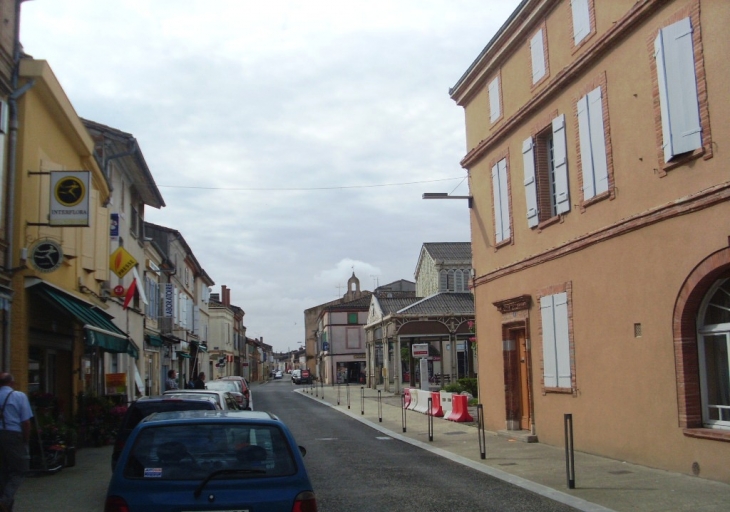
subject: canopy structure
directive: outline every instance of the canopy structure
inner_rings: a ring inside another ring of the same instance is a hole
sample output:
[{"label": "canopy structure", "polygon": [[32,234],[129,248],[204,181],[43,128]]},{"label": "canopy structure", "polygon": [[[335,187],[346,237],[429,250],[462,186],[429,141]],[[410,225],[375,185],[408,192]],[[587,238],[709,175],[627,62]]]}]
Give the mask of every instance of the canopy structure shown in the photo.
[{"label": "canopy structure", "polygon": [[95,346],[112,353],[126,353],[137,359],[139,355],[139,349],[130,338],[113,323],[110,316],[95,306],[42,282],[33,286],[29,289],[54,305],[66,311],[82,324],[85,332],[87,346]]}]

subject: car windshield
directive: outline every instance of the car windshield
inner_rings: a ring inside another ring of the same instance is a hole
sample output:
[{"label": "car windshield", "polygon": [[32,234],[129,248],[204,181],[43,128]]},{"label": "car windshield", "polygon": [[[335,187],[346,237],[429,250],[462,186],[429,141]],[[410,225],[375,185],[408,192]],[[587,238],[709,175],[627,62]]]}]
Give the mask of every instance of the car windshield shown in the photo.
[{"label": "car windshield", "polygon": [[207,394],[204,390],[201,390],[196,392],[192,392],[178,393],[178,394],[166,392],[164,396],[168,396],[180,398],[193,397],[191,396],[203,398],[206,397],[214,399],[219,406],[220,406],[221,397],[216,393],[212,392]]},{"label": "car windshield", "polygon": [[[162,425],[143,429],[136,439],[125,464],[124,477],[134,479],[190,480],[203,480],[214,472],[221,472],[216,478],[263,478],[292,475],[297,472],[296,463],[284,434],[277,426],[242,423],[234,424],[188,424]],[[241,471],[223,472],[228,469]]]},{"label": "car windshield", "polygon": [[144,417],[156,412],[166,412],[190,410],[206,410],[215,409],[215,403],[211,400],[172,400],[156,401],[138,402],[130,408],[130,410],[125,427],[132,430]]},{"label": "car windshield", "polygon": [[241,392],[238,385],[235,381],[231,381],[215,380],[216,381],[211,381],[206,384],[206,389],[221,391]]}]

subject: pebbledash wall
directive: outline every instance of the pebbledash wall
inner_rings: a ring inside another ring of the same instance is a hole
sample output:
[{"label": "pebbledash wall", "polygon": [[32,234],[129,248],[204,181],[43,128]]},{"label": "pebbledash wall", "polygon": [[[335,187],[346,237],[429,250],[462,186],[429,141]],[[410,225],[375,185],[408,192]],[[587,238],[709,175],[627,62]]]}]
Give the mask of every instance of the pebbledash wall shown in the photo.
[{"label": "pebbledash wall", "polygon": [[[730,183],[727,160],[720,156],[722,141],[730,137],[730,104],[722,99],[730,73],[725,32],[730,20],[726,3],[707,0],[577,1],[525,0],[452,89],[451,97],[466,110],[467,153],[461,163],[468,171],[473,202],[471,222],[480,388],[489,430],[526,429],[512,416],[520,372],[507,366],[512,328],[525,329],[527,411],[520,411],[541,443],[563,446],[563,414],[573,414],[577,450],[730,483],[726,462],[730,456],[730,430],[703,423],[697,328],[698,308],[714,283],[730,276]],[[654,49],[659,31],[683,19],[690,22],[702,146],[665,162],[660,98]],[[568,210],[529,227],[523,151],[526,139],[535,140],[558,116],[564,116],[569,204]],[[608,190],[585,200],[577,106],[580,99],[600,86],[602,96],[597,110],[603,116]],[[541,298],[566,294],[566,324],[569,361],[561,387],[547,385]],[[531,40],[542,29],[545,76],[533,82]],[[590,22],[588,34],[577,44],[574,37],[573,3],[587,6]],[[497,239],[495,182],[505,178],[503,218],[499,231],[508,235]],[[504,174],[495,178],[492,173],[500,161],[505,161]],[[499,108],[499,116],[489,116],[492,108]]]}]

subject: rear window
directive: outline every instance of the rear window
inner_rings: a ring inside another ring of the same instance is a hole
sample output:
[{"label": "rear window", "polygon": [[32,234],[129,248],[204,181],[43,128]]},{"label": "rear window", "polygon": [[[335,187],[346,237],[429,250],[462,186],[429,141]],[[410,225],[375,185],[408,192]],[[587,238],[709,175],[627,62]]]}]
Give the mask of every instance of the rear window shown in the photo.
[{"label": "rear window", "polygon": [[172,400],[168,401],[135,402],[130,408],[125,427],[127,429],[133,429],[143,419],[151,414],[158,412],[168,412],[194,410],[210,410],[215,409],[214,403],[209,401],[175,401]]},{"label": "rear window", "polygon": [[241,479],[277,477],[295,474],[297,470],[295,460],[285,436],[276,425],[254,425],[241,423],[233,425],[210,424],[162,425],[143,429],[136,439],[125,466],[124,477],[132,479],[184,480],[201,480],[214,471],[225,469],[241,470],[232,474],[222,475],[218,478],[232,478]]},{"label": "rear window", "polygon": [[238,384],[234,381],[225,381],[219,380],[217,381],[211,381],[206,384],[206,389],[221,391],[225,391],[240,392],[241,390]]}]

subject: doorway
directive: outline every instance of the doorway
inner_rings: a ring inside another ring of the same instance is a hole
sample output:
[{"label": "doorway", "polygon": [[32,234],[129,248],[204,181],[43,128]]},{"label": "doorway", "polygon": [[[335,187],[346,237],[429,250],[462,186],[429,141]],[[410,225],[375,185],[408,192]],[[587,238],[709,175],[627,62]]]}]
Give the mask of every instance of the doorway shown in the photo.
[{"label": "doorway", "polygon": [[530,365],[530,352],[526,336],[526,330],[524,326],[505,328],[504,362],[505,366],[506,411],[507,429],[512,430],[531,430],[531,424]]}]

